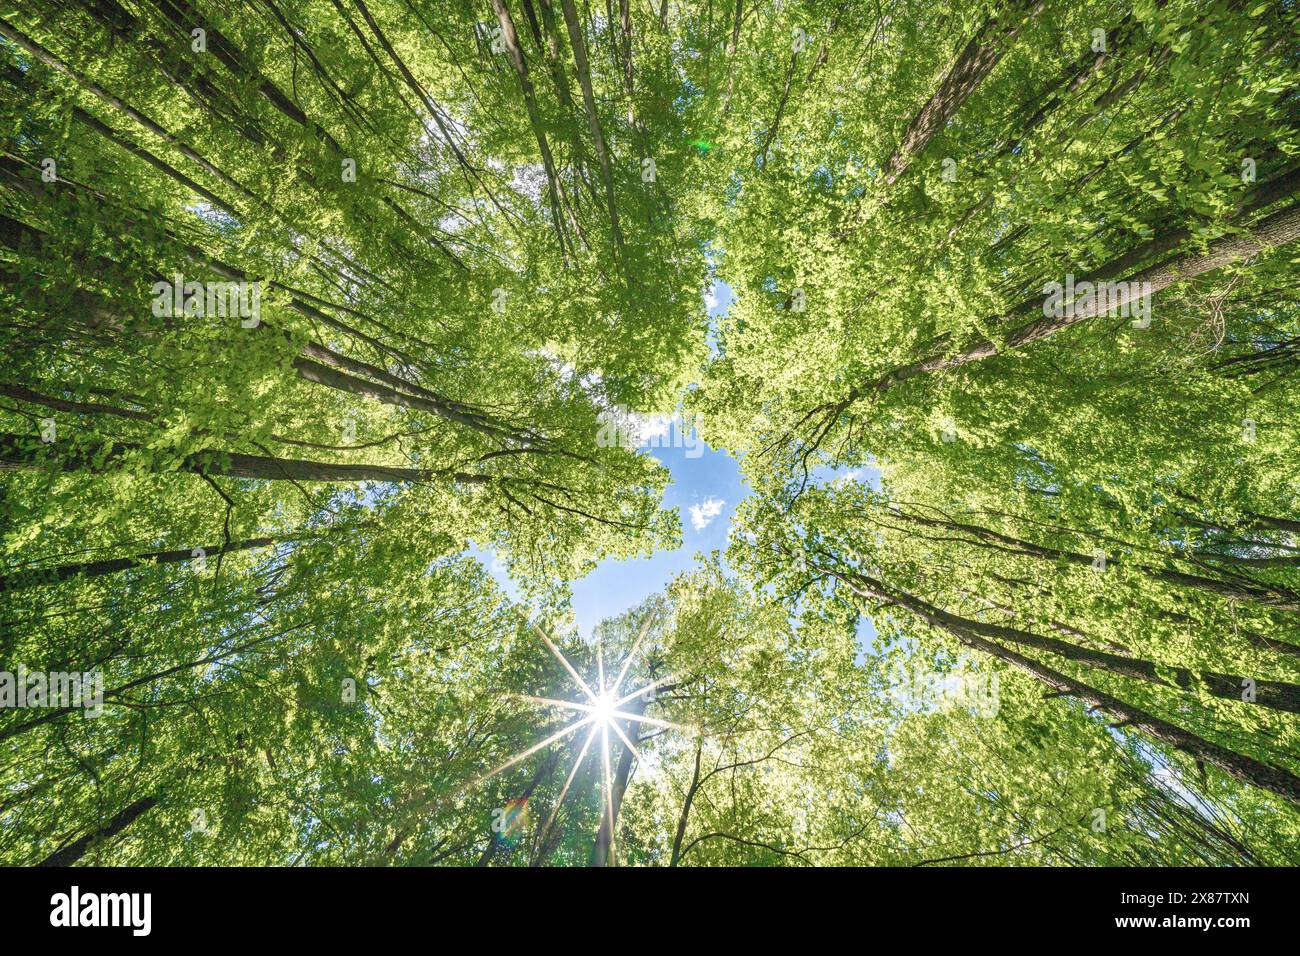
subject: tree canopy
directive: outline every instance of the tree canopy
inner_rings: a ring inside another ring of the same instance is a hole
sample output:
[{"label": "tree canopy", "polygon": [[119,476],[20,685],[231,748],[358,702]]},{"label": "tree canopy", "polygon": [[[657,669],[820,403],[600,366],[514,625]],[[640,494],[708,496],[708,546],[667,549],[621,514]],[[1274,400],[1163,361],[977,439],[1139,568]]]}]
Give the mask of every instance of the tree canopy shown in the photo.
[{"label": "tree canopy", "polygon": [[[1300,36],[1292,0],[639,0],[65,0],[15,0],[0,21],[0,863],[28,865],[1296,865],[1300,852]],[[681,546],[666,465],[607,432],[628,411],[688,415],[708,444],[735,457],[752,492],[734,517],[728,544],[585,638],[574,631],[570,585],[599,565]],[[83,699],[54,701],[54,674],[84,676]],[[703,294],[723,283],[735,294],[729,311],[710,316]],[[478,558],[500,555],[509,592]]]}]

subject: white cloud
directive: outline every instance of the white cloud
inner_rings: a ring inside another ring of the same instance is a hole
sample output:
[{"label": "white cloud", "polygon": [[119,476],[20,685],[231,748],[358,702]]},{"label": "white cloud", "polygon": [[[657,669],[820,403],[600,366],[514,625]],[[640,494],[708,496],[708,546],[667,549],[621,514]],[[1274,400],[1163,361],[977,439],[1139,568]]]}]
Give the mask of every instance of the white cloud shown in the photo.
[{"label": "white cloud", "polygon": [[717,307],[719,302],[716,290],[716,284],[712,284],[705,290],[704,299],[707,309],[711,310]]},{"label": "white cloud", "polygon": [[722,499],[714,497],[709,497],[702,503],[690,506],[689,510],[692,527],[697,531],[703,530],[719,515],[726,502]]}]

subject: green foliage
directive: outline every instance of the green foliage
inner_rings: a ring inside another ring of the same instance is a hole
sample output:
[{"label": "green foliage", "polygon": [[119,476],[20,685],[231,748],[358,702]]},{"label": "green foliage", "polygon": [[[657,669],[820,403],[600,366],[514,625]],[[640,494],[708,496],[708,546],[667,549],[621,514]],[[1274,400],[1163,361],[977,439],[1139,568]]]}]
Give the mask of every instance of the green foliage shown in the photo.
[{"label": "green foliage", "polygon": [[[1300,834],[1300,518],[1296,496],[1300,83],[1293,7],[1214,0],[859,4],[829,0],[592,5],[569,0],[258,0],[18,2],[0,20],[0,668],[101,674],[104,710],[0,708],[0,862],[535,865],[1294,864]],[[611,410],[674,411],[697,412],[705,439],[739,459],[753,493],[737,514],[730,545],[585,640],[568,633],[568,584],[600,563],[678,545],[680,517],[661,504],[669,473],[652,456],[598,440]],[[1048,284],[1077,280],[1149,284],[1151,315],[1044,313]],[[557,701],[583,701],[559,654],[585,679],[624,670],[622,712],[588,734]],[[470,549],[499,554],[522,598],[509,600]],[[709,320],[700,293],[717,280],[736,293],[728,314]]]}]

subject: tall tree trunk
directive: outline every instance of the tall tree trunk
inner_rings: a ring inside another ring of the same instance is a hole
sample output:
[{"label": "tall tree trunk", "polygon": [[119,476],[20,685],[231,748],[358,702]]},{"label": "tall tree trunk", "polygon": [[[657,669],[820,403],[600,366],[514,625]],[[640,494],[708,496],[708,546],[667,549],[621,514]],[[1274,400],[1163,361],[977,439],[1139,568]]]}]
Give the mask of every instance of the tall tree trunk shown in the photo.
[{"label": "tall tree trunk", "polygon": [[[1241,579],[1241,575],[1232,575],[1239,580],[1226,581],[1166,568],[1161,568],[1138,562],[1127,562],[1108,556],[1107,560],[1117,565],[1133,567],[1152,578],[1175,586],[1195,588],[1228,600],[1243,600],[1291,611],[1300,611],[1300,595],[1288,588]],[[927,527],[933,527],[970,535],[984,541],[1033,557],[1052,562],[1063,561],[1082,566],[1090,566],[1094,560],[1093,556],[1036,544],[977,525],[916,515],[901,511],[891,511],[892,516]]]},{"label": "tall tree trunk", "polygon": [[688,826],[690,812],[700,784],[700,778],[703,738],[700,738],[697,743],[692,779],[685,797],[673,841],[669,866],[674,868],[678,865],[682,850],[682,845]]},{"label": "tall tree trunk", "polygon": [[568,31],[586,114],[605,189],[609,216],[616,249],[621,248],[623,239],[619,221],[613,181],[612,163],[598,115],[584,37],[573,0],[562,0],[562,8]]},{"label": "tall tree trunk", "polygon": [[1300,805],[1300,778],[1289,771],[1266,763],[1207,740],[1183,728],[1165,721],[1119,699],[987,639],[960,619],[940,611],[922,600],[900,593],[871,577],[857,572],[842,575],[823,568],[828,573],[832,573],[861,596],[905,609],[956,638],[959,642],[1027,672],[1062,696],[1072,696],[1088,705],[1118,718],[1123,726],[1129,726],[1153,739],[1186,753],[1194,758],[1216,766],[1229,775]]},{"label": "tall tree trunk", "polygon": [[[50,567],[38,567],[0,576],[0,591],[58,582],[79,576],[90,578],[116,573],[137,566],[188,561],[193,559],[192,548],[146,553],[132,557],[73,563]],[[262,537],[219,545],[213,545],[204,549],[206,555],[212,556],[250,549],[270,546],[275,543],[275,539]]]},{"label": "tall tree trunk", "polygon": [[[1290,243],[1300,237],[1300,205],[1270,215],[1241,234],[1226,236],[1211,243],[1205,254],[1191,253],[1146,268],[1128,277],[1129,286],[1113,305],[1117,308],[1137,298],[1132,292],[1138,283],[1148,283],[1153,294],[1180,282],[1186,281],[1255,255],[1266,249]],[[1091,305],[1076,310],[1073,315],[1039,318],[1011,331],[1001,343],[986,339],[975,342],[955,354],[939,353],[894,369],[871,382],[857,386],[840,402],[823,406],[816,411],[837,415],[862,398],[880,394],[897,385],[917,376],[953,370],[1047,338],[1071,326],[1096,317],[1096,301]]]},{"label": "tall tree trunk", "polygon": [[[551,772],[561,751],[553,749],[544,760],[540,761],[527,787],[520,797],[526,802],[531,799],[542,779]],[[484,867],[489,865],[496,855],[501,842],[494,833],[487,846],[476,863],[476,867]]]},{"label": "tall tree trunk", "polygon": [[[634,757],[632,751],[624,744],[611,786],[611,810],[602,813],[600,824],[589,859],[589,866],[608,866],[611,861],[611,851],[622,801],[631,774]],[[638,697],[625,710],[629,713],[640,715],[644,714],[647,704],[643,697]],[[631,740],[636,740],[637,722],[628,721],[625,730]]]},{"label": "tall tree trunk", "polygon": [[492,7],[497,16],[507,53],[523,93],[530,123],[537,141],[548,183],[552,220],[562,252],[566,245],[566,236],[560,211],[561,189],[557,169],[545,131],[545,125],[537,104],[534,87],[512,17],[504,0],[492,0]]},{"label": "tall tree trunk", "polygon": [[82,858],[93,845],[110,839],[118,834],[159,802],[157,796],[147,796],[136,801],[116,814],[107,824],[93,831],[47,857],[37,865],[43,867],[64,867],[72,865]]},{"label": "tall tree trunk", "polygon": [[[743,16],[743,0],[736,0],[731,34],[725,49],[728,71],[728,81],[722,111],[724,117],[729,114],[730,106],[733,95],[736,76],[740,71],[738,65],[732,62],[737,52]],[[663,6],[665,22],[668,4],[668,0],[664,0]]]},{"label": "tall tree trunk", "polygon": [[1011,0],[1004,14],[986,21],[966,45],[946,73],[938,88],[909,124],[901,141],[883,166],[885,183],[891,186],[907,171],[914,157],[919,154],[936,134],[945,127],[957,110],[992,71],[1023,27],[1043,6],[1042,0]]},{"label": "tall tree trunk", "polygon": [[[405,468],[365,464],[342,464],[233,453],[213,449],[196,452],[186,456],[171,469],[154,469],[267,480],[293,480],[335,482],[373,481],[378,482],[421,482],[444,478],[459,482],[485,484],[494,480],[491,476],[461,473],[444,470]],[[50,465],[61,471],[105,471],[112,462],[140,447],[125,443],[109,443],[97,452],[76,452],[64,455],[46,455],[44,446],[20,435],[0,432],[0,471],[39,470]]]}]

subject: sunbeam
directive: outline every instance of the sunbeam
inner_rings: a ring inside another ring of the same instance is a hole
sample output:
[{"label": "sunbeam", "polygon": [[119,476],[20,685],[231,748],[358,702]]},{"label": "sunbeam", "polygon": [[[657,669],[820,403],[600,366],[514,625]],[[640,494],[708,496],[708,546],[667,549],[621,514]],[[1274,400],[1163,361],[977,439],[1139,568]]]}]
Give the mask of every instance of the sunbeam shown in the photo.
[{"label": "sunbeam", "polygon": [[539,835],[544,842],[566,796],[595,739],[599,736],[602,801],[601,816],[603,828],[608,826],[610,862],[615,860],[613,785],[610,744],[610,730],[637,760],[642,758],[631,735],[624,731],[622,723],[645,724],[692,734],[694,730],[680,724],[623,710],[624,705],[671,681],[672,676],[660,678],[620,697],[618,693],[653,622],[653,614],[643,622],[632,648],[612,683],[607,684],[604,663],[603,644],[598,638],[596,646],[596,690],[592,688],[539,625],[532,623],[532,628],[568,674],[587,701],[561,699],[527,694],[512,694],[515,699],[577,713],[583,715],[566,727],[528,749],[477,780],[471,786],[481,783],[589,723],[591,728]]}]

